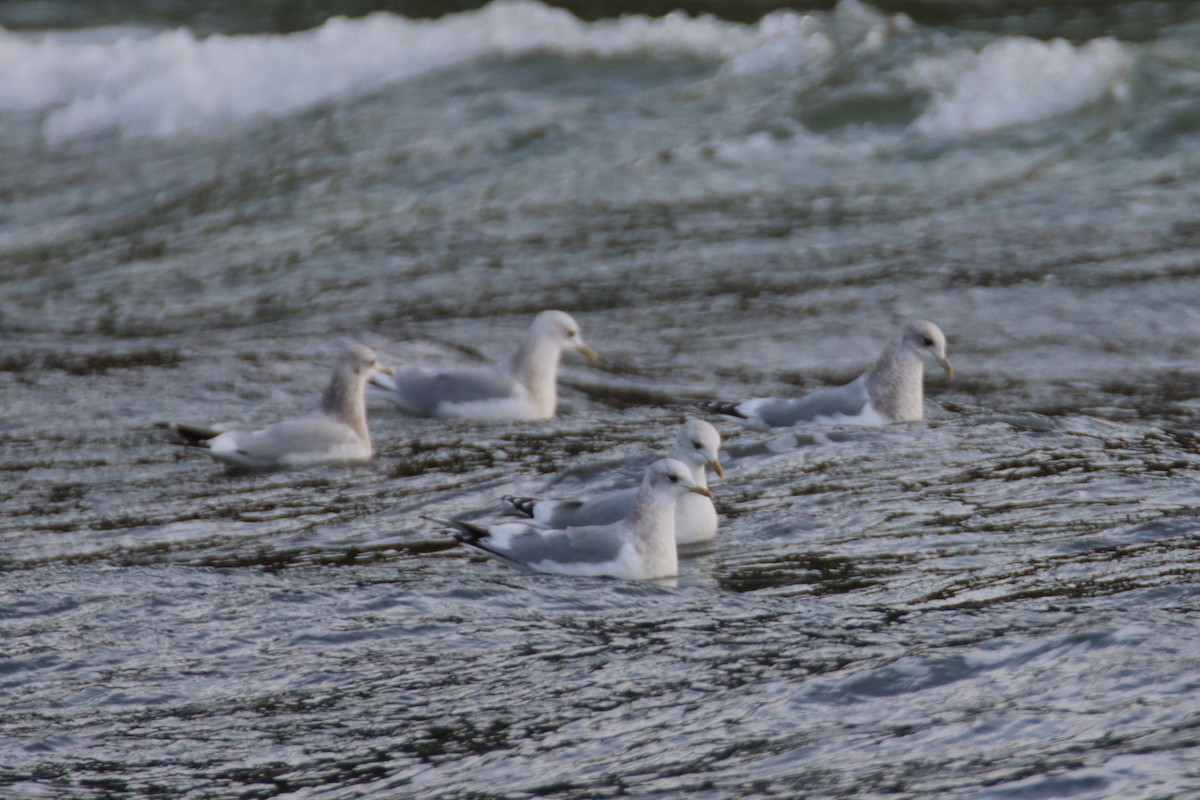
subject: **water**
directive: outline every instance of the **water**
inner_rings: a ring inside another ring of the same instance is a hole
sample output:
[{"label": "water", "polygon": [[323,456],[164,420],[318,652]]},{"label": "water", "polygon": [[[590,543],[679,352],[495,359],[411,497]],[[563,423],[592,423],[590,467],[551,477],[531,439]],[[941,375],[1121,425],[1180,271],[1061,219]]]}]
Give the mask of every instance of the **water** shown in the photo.
[{"label": "water", "polygon": [[[999,25],[932,26],[850,3],[812,16],[782,11],[755,25],[680,17],[591,22],[525,2],[422,23],[384,14],[297,34],[209,37],[142,27],[0,34],[0,396],[0,631],[0,797],[527,797],[1186,798],[1200,795],[1197,619],[1200,209],[1200,14],[1180,6],[1128,5],[1107,28],[1065,41],[1032,40]],[[455,549],[418,516],[498,513],[500,495],[565,493],[606,477],[605,465],[667,447],[692,400],[801,392],[854,378],[907,317],[932,318],[947,332],[959,379],[928,376],[925,425],[760,435],[726,424],[728,480],[714,486],[723,527],[716,547],[686,553],[676,587],[522,574]],[[313,408],[341,342],[364,341],[398,364],[500,358],[538,309],[569,309],[604,361],[566,360],[561,415],[551,423],[490,425],[406,419],[372,405],[378,457],[368,465],[235,477],[168,441],[162,420],[263,422]]]}]

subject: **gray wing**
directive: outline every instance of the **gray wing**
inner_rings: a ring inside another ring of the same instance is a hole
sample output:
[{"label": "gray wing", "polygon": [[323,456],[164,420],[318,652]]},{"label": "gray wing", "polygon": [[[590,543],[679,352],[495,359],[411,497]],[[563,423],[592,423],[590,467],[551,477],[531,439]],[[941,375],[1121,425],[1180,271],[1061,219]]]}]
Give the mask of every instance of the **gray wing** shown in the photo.
[{"label": "gray wing", "polygon": [[512,397],[517,386],[514,379],[493,368],[486,368],[433,371],[412,368],[398,372],[395,377],[379,376],[375,381],[388,389],[387,397],[411,413],[430,416],[437,413],[438,407],[444,403],[460,403]]},{"label": "gray wing", "polygon": [[238,430],[224,432],[210,441],[210,446],[216,456],[224,453],[237,454],[254,461],[269,462],[279,462],[291,457],[307,455],[317,457],[324,455],[336,456],[347,449],[359,447],[363,444],[353,430],[346,425],[323,416],[316,416],[281,422],[256,431]]},{"label": "gray wing", "polygon": [[610,485],[639,485],[648,465],[662,456],[654,453],[632,455],[632,457],[624,456],[596,461],[587,461],[572,467],[567,467],[559,471],[548,481],[548,485],[552,486],[566,482],[595,482]]},{"label": "gray wing", "polygon": [[523,564],[532,565],[548,562],[564,565],[576,564],[591,565],[616,560],[623,543],[618,526],[594,526],[548,531],[522,523],[505,523],[487,528],[487,535],[465,542],[500,557]]},{"label": "gray wing", "polygon": [[638,487],[610,491],[585,501],[542,501],[535,507],[533,516],[535,520],[552,528],[569,528],[587,526],[601,526],[610,525],[625,519],[634,508]]},{"label": "gray wing", "polygon": [[855,416],[863,412],[869,400],[867,388],[867,376],[863,375],[851,383],[838,387],[820,390],[799,399],[772,398],[747,401],[738,406],[738,411],[748,418],[759,418],[766,427],[777,427],[790,426],[823,418],[842,416]]}]

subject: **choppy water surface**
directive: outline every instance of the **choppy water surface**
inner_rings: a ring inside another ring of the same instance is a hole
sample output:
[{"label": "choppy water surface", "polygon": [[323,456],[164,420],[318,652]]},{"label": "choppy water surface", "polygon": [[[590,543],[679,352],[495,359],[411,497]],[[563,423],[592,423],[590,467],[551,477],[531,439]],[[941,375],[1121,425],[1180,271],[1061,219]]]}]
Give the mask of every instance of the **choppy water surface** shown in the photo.
[{"label": "choppy water surface", "polygon": [[[97,29],[69,34],[0,33],[0,60],[24,69],[0,88],[0,473],[0,656],[0,797],[709,797],[1186,798],[1199,794],[1200,374],[1200,17],[1179,14],[1134,38],[1041,41],[998,32],[927,27],[850,3],[824,14],[779,13],[756,25],[679,18],[587,23],[531,3],[510,3],[434,22],[381,15],[293,35],[197,38],[185,32]],[[930,375],[925,425],[758,435],[726,424],[728,480],[715,486],[723,529],[715,547],[686,555],[677,587],[523,574],[454,549],[418,515],[497,514],[501,494],[573,492],[624,459],[667,446],[692,400],[801,392],[854,377],[907,317],[932,318],[947,332],[959,379]],[[370,465],[237,477],[168,442],[162,420],[263,422],[313,407],[341,342],[364,341],[398,364],[502,358],[538,309],[569,309],[604,359],[597,368],[567,359],[560,418],[545,424],[414,421],[371,407],[378,456]]]}]

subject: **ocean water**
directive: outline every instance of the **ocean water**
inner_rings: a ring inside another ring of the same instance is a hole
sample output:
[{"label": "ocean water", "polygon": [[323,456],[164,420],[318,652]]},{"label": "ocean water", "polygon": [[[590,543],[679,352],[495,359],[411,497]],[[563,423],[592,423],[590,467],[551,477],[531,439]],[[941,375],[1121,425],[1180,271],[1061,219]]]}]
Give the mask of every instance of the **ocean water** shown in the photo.
[{"label": "ocean water", "polygon": [[[0,798],[405,798],[1196,798],[1200,787],[1200,10],[1136,2],[1065,38],[1027,36],[1029,24],[935,24],[851,1],[821,12],[775,11],[754,24],[679,14],[582,20],[563,10],[519,0],[429,20],[379,13],[290,33],[233,34],[146,24],[0,31]],[[925,423],[878,429],[826,428],[758,434],[722,421],[728,479],[714,485],[722,528],[716,545],[687,552],[671,586],[526,574],[464,553],[419,515],[493,517],[505,493],[551,496],[610,487],[623,462],[666,447],[694,401],[801,393],[855,378],[907,318],[931,318],[946,331],[958,378],[928,374]],[[312,409],[343,342],[363,341],[394,363],[472,363],[505,357],[535,312],[570,310],[602,362],[564,361],[559,417],[547,423],[412,420],[371,402],[377,457],[368,464],[236,477],[170,441],[162,421],[261,423]]]}]

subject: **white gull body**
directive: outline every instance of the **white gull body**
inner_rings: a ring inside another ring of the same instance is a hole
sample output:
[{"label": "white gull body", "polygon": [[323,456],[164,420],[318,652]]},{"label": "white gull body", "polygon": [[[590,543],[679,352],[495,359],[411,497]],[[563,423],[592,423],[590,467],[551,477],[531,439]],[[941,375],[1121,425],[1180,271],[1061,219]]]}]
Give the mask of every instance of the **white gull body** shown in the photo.
[{"label": "white gull body", "polygon": [[688,468],[675,459],[659,459],[649,466],[638,489],[634,507],[624,519],[608,525],[545,529],[527,522],[509,522],[483,526],[465,522],[428,518],[448,527],[452,535],[462,544],[500,560],[539,572],[581,576],[604,576],[635,580],[649,580],[676,576],[678,563],[675,536],[675,506],[679,497],[688,492],[711,496],[707,489],[696,485]]},{"label": "white gull body", "polygon": [[539,420],[553,418],[557,408],[557,374],[563,351],[578,351],[594,362],[597,354],[584,343],[578,323],[564,311],[543,311],[536,316],[520,346],[508,360],[492,366],[431,369],[412,367],[401,370],[391,377],[378,377],[371,383],[381,390],[380,394],[407,414],[426,417],[446,417],[493,421],[506,420]]},{"label": "white gull body", "polygon": [[764,398],[735,402],[705,401],[696,404],[701,408],[758,430],[809,424],[848,424],[877,426],[900,422],[920,421],[924,417],[923,394],[924,355],[932,356],[951,378],[955,371],[946,354],[946,340],[941,330],[931,321],[918,320],[907,323],[888,345],[873,366],[855,380],[842,386],[820,390],[801,398]]},{"label": "white gull body", "polygon": [[203,449],[211,456],[237,469],[257,470],[299,467],[322,463],[363,461],[371,458],[373,451],[367,420],[365,401],[365,384],[374,375],[390,371],[382,366],[373,351],[361,345],[351,345],[340,355],[322,399],[320,412],[309,416],[281,422],[259,429],[231,429],[174,423],[169,426],[188,445]]},{"label": "white gull body", "polygon": [[[530,497],[504,496],[504,502],[517,512],[548,528],[611,524],[626,517],[635,505],[639,487],[633,486],[603,493],[587,499],[545,500]],[[719,458],[721,442],[720,435],[710,423],[698,419],[689,419],[681,426],[668,456],[681,462],[689,469],[694,483],[700,488],[708,488],[706,468],[712,468],[723,479],[724,471]],[[718,517],[712,498],[698,493],[690,492],[679,497],[676,507],[676,544],[687,545],[715,539],[718,528]]]}]

